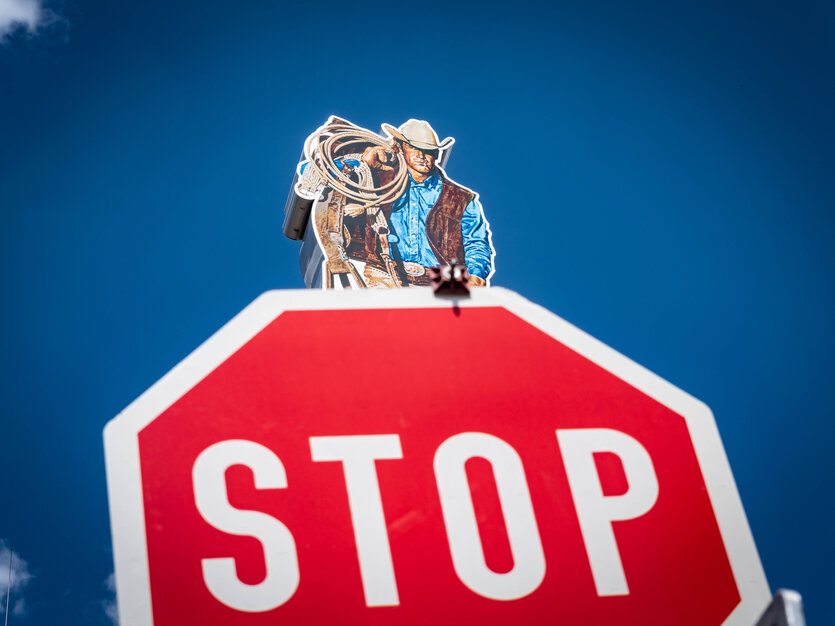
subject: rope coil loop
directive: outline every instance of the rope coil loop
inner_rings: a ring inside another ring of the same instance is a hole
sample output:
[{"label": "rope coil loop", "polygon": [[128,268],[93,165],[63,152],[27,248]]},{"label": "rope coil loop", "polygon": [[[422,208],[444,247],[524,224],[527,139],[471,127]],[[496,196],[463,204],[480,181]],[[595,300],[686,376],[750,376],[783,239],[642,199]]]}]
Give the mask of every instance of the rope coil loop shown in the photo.
[{"label": "rope coil loop", "polygon": [[308,162],[308,167],[312,167],[326,185],[365,208],[386,204],[401,196],[408,184],[408,175],[402,154],[395,151],[397,160],[396,173],[389,183],[374,188],[369,166],[361,162],[360,171],[359,183],[341,171],[337,163],[337,158],[355,157],[354,154],[334,157],[335,150],[354,145],[377,146],[389,150],[392,146],[378,135],[349,123],[339,121],[323,126],[319,133],[310,136],[304,147],[304,154]]}]

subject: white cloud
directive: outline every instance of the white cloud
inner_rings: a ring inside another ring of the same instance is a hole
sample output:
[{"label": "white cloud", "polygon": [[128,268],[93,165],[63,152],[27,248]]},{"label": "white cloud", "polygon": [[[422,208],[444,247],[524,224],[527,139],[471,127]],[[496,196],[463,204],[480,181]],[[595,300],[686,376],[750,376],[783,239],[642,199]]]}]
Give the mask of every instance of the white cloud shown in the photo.
[{"label": "white cloud", "polygon": [[116,597],[116,591],[115,576],[112,572],[103,583],[108,592],[108,596],[101,603],[102,610],[107,618],[115,625],[119,625]]},{"label": "white cloud", "polygon": [[28,612],[28,607],[23,597],[16,600],[14,605],[12,609],[12,614],[16,617],[24,617]]},{"label": "white cloud", "polygon": [[[15,551],[12,561],[11,578],[11,588],[12,614],[18,617],[24,617],[28,611],[24,598],[20,595],[33,578],[28,563]],[[9,582],[9,569],[10,549],[8,544],[0,539],[0,594],[2,594],[2,604],[0,604],[0,616],[5,612],[5,605],[6,593]]]},{"label": "white cloud", "polygon": [[16,31],[21,30],[29,34],[33,34],[40,30],[55,26],[64,27],[59,29],[66,31],[66,20],[46,6],[47,0],[0,0],[0,44],[9,35]]},{"label": "white cloud", "polygon": [[36,29],[42,18],[42,9],[40,0],[0,0],[0,37],[18,28],[23,28],[31,32]]}]

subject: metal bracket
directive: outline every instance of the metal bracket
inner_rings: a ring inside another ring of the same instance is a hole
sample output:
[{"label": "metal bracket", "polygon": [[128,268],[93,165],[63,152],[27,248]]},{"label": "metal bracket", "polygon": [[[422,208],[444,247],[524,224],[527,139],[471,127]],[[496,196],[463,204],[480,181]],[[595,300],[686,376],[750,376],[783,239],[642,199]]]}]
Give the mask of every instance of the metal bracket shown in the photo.
[{"label": "metal bracket", "polygon": [[470,292],[469,279],[469,274],[465,265],[458,264],[458,260],[453,258],[450,264],[442,266],[428,268],[428,274],[431,287],[436,295],[450,295],[469,296]]},{"label": "metal bracket", "polygon": [[805,620],[803,611],[801,595],[796,591],[784,589],[780,589],[776,593],[763,614],[754,626],[805,626]]}]

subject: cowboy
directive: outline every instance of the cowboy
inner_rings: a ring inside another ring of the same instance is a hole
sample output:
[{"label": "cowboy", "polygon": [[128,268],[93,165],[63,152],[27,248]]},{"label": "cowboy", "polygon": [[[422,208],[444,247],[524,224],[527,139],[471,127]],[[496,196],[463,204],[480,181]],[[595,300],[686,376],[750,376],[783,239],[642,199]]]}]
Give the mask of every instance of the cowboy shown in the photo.
[{"label": "cowboy", "polygon": [[[409,280],[414,284],[426,284],[426,268],[463,260],[470,274],[469,283],[474,286],[485,286],[493,272],[493,252],[490,230],[476,193],[448,179],[445,174],[436,164],[441,150],[449,148],[454,140],[450,137],[439,143],[437,135],[427,122],[411,119],[397,129],[387,124],[381,126],[392,137],[395,148],[402,153],[409,176],[407,188],[385,211],[390,230],[389,239],[395,260],[401,263]],[[392,156],[384,147],[371,146],[362,153],[362,161],[383,175],[395,169],[390,165]]]}]

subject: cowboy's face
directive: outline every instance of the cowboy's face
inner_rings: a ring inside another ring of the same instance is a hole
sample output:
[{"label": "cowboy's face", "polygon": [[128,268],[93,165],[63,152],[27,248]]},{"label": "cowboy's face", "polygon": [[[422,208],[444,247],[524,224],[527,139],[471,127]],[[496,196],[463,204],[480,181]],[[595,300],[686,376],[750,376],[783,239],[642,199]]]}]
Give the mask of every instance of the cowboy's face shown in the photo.
[{"label": "cowboy's face", "polygon": [[402,145],[403,153],[407,166],[412,170],[422,174],[429,174],[434,168],[437,151],[426,152],[412,146],[405,142],[400,145]]}]

